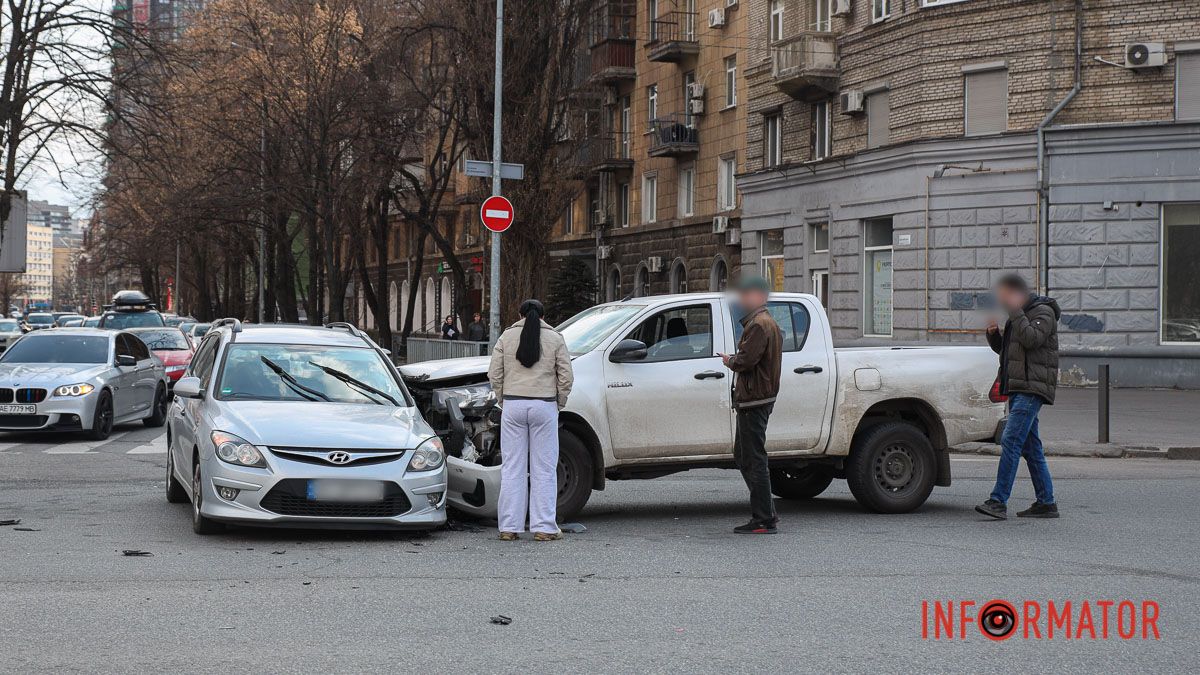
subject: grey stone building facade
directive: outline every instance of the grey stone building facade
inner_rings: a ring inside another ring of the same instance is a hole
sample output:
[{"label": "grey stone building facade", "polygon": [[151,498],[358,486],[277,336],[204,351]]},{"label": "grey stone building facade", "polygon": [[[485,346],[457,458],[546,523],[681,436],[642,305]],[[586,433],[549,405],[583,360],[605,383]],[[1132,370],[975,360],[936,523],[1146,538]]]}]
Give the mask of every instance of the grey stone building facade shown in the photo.
[{"label": "grey stone building facade", "polygon": [[[1175,2],[915,0],[889,3],[891,15],[875,20],[876,2],[851,2],[851,11],[826,23],[827,31],[808,40],[833,40],[838,66],[782,71],[778,58],[749,68],[748,171],[740,176],[743,270],[763,271],[783,290],[814,292],[827,304],[837,343],[981,343],[986,318],[995,311],[988,288],[1001,273],[1019,272],[1062,305],[1063,381],[1076,384],[1094,381],[1097,363],[1111,363],[1116,385],[1200,388],[1200,277],[1200,50],[1200,2]],[[1162,66],[1127,68],[1126,45],[1144,42],[1163,50]],[[760,12],[795,10],[805,26],[813,4],[764,1]],[[844,109],[847,91],[863,96],[861,111]],[[951,54],[940,45],[953,34],[961,45]],[[780,44],[797,42],[785,29]]]}]

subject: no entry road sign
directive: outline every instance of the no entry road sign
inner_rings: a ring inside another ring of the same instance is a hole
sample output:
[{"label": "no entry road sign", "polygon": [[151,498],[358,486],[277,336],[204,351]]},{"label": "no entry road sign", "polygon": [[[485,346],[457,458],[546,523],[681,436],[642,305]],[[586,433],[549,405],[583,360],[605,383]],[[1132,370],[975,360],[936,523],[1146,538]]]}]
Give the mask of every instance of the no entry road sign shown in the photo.
[{"label": "no entry road sign", "polygon": [[483,202],[480,213],[483,224],[490,230],[496,232],[503,232],[510,227],[514,219],[514,210],[510,201],[502,196],[492,196]]}]

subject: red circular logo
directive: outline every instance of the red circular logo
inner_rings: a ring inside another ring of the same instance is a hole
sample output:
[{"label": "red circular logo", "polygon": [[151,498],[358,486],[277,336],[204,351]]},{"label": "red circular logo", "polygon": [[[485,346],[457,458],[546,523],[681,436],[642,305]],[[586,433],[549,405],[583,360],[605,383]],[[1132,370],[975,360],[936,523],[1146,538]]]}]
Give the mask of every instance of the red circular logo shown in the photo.
[{"label": "red circular logo", "polygon": [[983,606],[979,614],[978,624],[983,635],[993,641],[1000,641],[1008,639],[1016,629],[1017,619],[1016,611],[1013,605],[1003,600],[992,600]]},{"label": "red circular logo", "polygon": [[481,219],[485,227],[494,232],[503,232],[509,228],[514,220],[515,212],[511,203],[508,199],[502,196],[492,196],[483,202],[480,212]]}]

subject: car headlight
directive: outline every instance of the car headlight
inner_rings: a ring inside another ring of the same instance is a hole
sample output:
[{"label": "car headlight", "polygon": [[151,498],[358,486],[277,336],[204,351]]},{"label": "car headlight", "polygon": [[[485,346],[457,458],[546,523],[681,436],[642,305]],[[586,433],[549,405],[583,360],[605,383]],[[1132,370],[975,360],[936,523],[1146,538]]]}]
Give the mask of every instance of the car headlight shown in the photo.
[{"label": "car headlight", "polygon": [[252,444],[232,434],[220,431],[213,431],[210,438],[216,448],[216,455],[222,461],[240,466],[253,467],[267,467],[266,462],[259,450]]},{"label": "car headlight", "polygon": [[65,397],[75,397],[87,395],[96,389],[93,385],[85,383],[65,385],[57,387],[54,391],[54,396]]},{"label": "car headlight", "polygon": [[413,454],[408,465],[408,470],[418,472],[435,470],[441,467],[445,459],[445,454],[442,442],[436,435],[421,443]]}]

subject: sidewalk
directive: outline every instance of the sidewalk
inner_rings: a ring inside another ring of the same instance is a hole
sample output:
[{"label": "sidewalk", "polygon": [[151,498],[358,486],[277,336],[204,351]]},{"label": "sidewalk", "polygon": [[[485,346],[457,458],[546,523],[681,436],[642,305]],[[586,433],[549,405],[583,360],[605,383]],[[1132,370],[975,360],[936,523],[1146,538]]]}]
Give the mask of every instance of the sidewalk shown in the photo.
[{"label": "sidewalk", "polygon": [[[1200,391],[1185,390],[1112,389],[1110,395],[1110,444],[1097,444],[1097,389],[1059,388],[1055,405],[1043,407],[1040,419],[1040,432],[1048,455],[1119,457],[1165,457],[1173,459],[1200,459]],[[969,443],[955,447],[954,451],[999,454],[999,447],[993,444]]]}]

